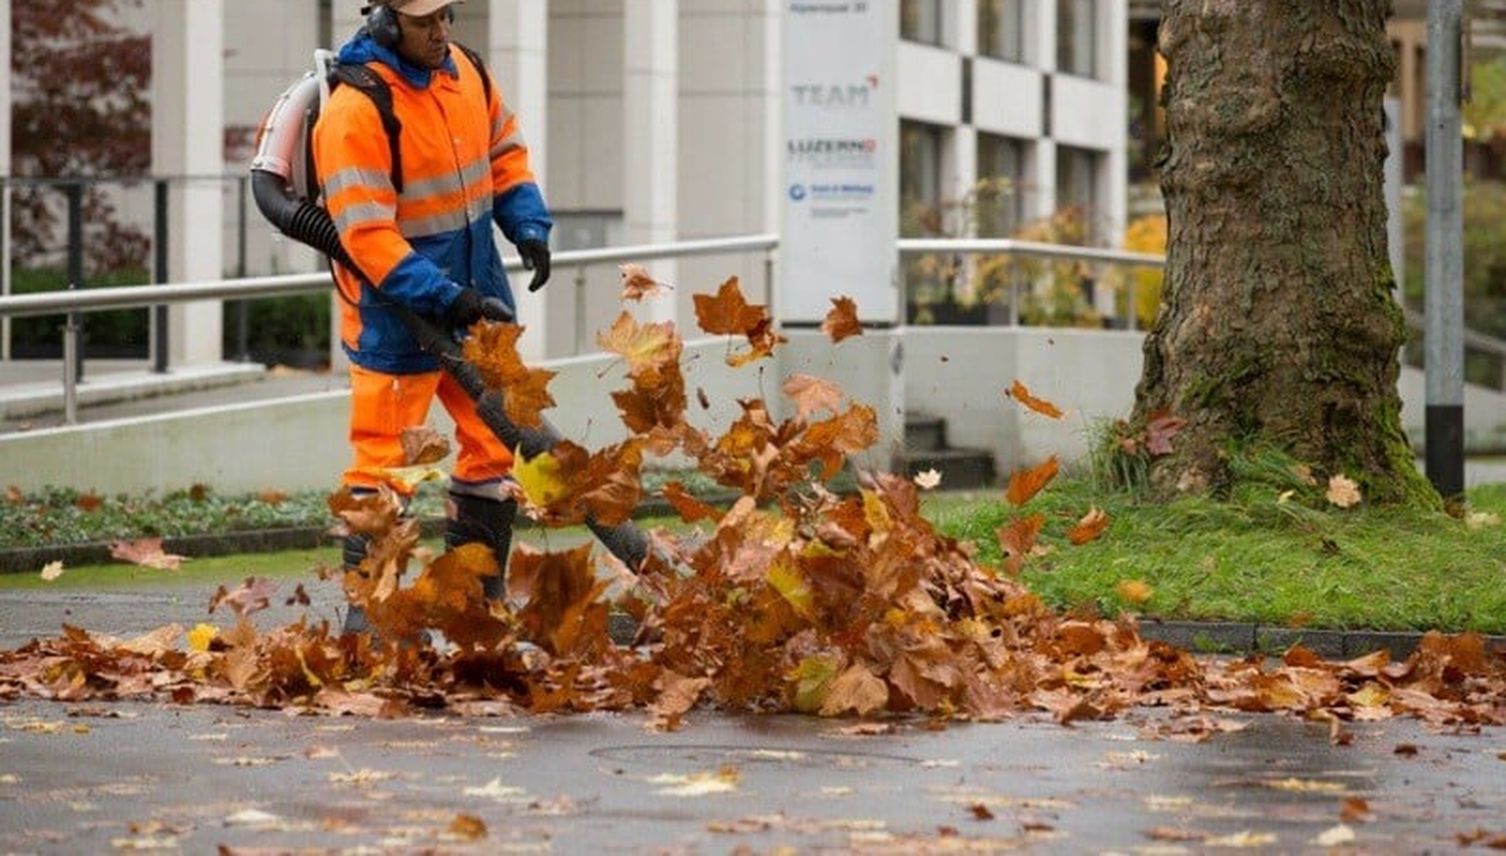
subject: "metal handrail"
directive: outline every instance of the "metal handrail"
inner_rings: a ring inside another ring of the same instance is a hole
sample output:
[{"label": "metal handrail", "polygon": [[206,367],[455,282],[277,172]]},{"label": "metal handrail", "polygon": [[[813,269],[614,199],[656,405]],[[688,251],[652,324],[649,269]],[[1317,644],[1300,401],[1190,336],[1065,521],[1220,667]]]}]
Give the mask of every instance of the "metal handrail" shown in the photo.
[{"label": "metal handrail", "polygon": [[965,254],[980,253],[1029,255],[1060,260],[1116,264],[1130,266],[1165,267],[1165,256],[1106,248],[1048,243],[1010,239],[942,239],[922,238],[918,239],[900,239],[897,244],[900,254],[939,253]]},{"label": "metal handrail", "polygon": [[[77,314],[107,310],[152,307],[204,300],[239,300],[329,290],[333,285],[330,273],[316,273],[64,291],[24,295],[0,296],[0,318],[68,314],[70,322],[64,327],[63,360],[64,423],[77,423],[77,376],[70,368],[76,364],[80,347]],[[764,289],[767,303],[772,304],[773,251],[779,247],[778,235],[762,234],[658,244],[638,245],[562,252],[552,255],[554,268],[576,268],[577,302],[584,304],[585,269],[593,265],[750,252],[764,252]],[[576,350],[582,350],[584,312],[576,311]],[[505,269],[513,273],[524,269],[522,259],[510,256],[502,261]]]},{"label": "metal handrail", "polygon": [[[329,273],[304,274],[176,283],[160,285],[125,286],[0,297],[0,316],[16,317],[137,308],[212,299],[248,299],[328,289],[333,285]],[[775,250],[780,242],[775,234],[749,236],[559,252],[553,255],[553,267],[568,268],[611,263]],[[504,266],[510,273],[523,270],[522,259],[511,257],[504,260]]]}]

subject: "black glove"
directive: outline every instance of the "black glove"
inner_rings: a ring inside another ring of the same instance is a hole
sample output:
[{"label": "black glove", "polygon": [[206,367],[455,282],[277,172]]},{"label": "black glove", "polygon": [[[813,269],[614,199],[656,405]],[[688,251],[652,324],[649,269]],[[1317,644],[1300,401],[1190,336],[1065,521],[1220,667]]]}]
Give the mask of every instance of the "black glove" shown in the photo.
[{"label": "black glove", "polygon": [[538,240],[523,240],[517,247],[525,269],[534,271],[534,276],[528,288],[529,292],[535,292],[544,286],[550,278],[551,270],[551,253],[547,242]]},{"label": "black glove", "polygon": [[446,313],[445,320],[452,327],[467,328],[483,318],[492,321],[511,322],[515,320],[515,315],[499,298],[483,295],[474,289],[462,288],[461,292],[452,303]]}]

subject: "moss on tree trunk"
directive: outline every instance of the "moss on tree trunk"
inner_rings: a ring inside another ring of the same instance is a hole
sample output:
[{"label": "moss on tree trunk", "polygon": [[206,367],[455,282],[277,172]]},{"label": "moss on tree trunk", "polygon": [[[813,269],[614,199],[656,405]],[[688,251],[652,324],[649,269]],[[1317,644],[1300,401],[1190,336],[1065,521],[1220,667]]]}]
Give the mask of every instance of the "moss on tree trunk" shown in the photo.
[{"label": "moss on tree trunk", "polygon": [[1169,141],[1160,165],[1170,231],[1165,305],[1145,343],[1144,373],[1137,391],[1136,420],[1167,410],[1187,420],[1171,456],[1158,461],[1152,478],[1165,488],[1217,489],[1231,478],[1224,458],[1232,440],[1280,448],[1324,474],[1343,473],[1359,481],[1373,502],[1439,502],[1417,470],[1401,424],[1397,382],[1404,327],[1387,255],[1382,173],[1385,154],[1382,97],[1395,64],[1384,27],[1390,0],[1166,0],[1159,45],[1169,64],[1165,101]]}]

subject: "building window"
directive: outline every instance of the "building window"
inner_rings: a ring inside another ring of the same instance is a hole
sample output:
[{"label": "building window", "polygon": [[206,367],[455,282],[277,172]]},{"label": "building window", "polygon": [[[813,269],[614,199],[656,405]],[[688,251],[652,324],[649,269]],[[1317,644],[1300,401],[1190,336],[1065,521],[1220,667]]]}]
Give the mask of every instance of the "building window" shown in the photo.
[{"label": "building window", "polygon": [[901,0],[900,8],[901,20],[901,37],[905,40],[938,46],[942,44],[942,25],[943,19],[942,0]]},{"label": "building window", "polygon": [[1058,145],[1056,157],[1056,208],[1064,223],[1071,223],[1076,234],[1067,238],[1079,236],[1084,243],[1093,243],[1107,236],[1109,223],[1103,221],[1099,185],[1103,156],[1095,151]]},{"label": "building window", "polygon": [[1023,0],[978,0],[978,42],[980,55],[1013,62],[1024,62],[1024,38]]},{"label": "building window", "polygon": [[900,180],[901,234],[906,237],[923,237],[941,234],[943,227],[941,190],[942,174],[943,129],[939,126],[906,120],[901,122],[900,141]]},{"label": "building window", "polygon": [[1057,67],[1060,72],[1094,78],[1097,74],[1097,28],[1096,0],[1057,0]]},{"label": "building window", "polygon": [[977,140],[977,183],[975,187],[976,228],[978,237],[1009,237],[1021,226],[1024,213],[1024,177],[1025,143],[1019,139],[979,132]]}]

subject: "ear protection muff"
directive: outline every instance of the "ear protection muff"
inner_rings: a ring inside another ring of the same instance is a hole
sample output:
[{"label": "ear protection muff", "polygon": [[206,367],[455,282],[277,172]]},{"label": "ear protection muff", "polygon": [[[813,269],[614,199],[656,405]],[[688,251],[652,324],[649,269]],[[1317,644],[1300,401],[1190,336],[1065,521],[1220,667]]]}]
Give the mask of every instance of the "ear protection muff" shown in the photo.
[{"label": "ear protection muff", "polygon": [[396,12],[387,3],[374,3],[365,7],[366,22],[365,27],[367,32],[378,45],[384,48],[393,49],[401,42],[401,30]]}]

